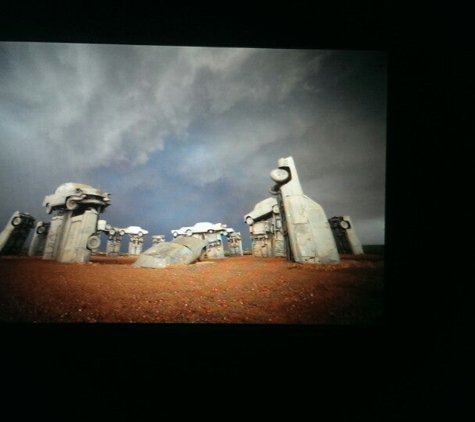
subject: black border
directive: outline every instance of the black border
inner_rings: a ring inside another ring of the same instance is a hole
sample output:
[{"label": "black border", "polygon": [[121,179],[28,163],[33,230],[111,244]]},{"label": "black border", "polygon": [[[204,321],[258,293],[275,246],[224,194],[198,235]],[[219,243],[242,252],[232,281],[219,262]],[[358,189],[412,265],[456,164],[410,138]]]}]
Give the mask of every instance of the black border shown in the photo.
[{"label": "black border", "polygon": [[[435,274],[427,274],[424,264],[432,261],[441,240],[433,228],[440,226],[440,215],[434,205],[441,196],[441,171],[438,164],[447,151],[438,148],[447,138],[447,120],[469,121],[467,111],[454,115],[452,94],[456,93],[448,81],[457,78],[458,92],[474,87],[464,61],[473,51],[468,29],[459,19],[452,21],[447,10],[393,7],[386,2],[374,4],[296,6],[282,11],[238,8],[232,4],[219,11],[190,10],[183,5],[175,10],[141,8],[140,3],[115,2],[99,7],[96,3],[74,1],[54,6],[34,5],[6,6],[0,19],[0,40],[23,41],[282,48],[386,50],[389,58],[388,138],[385,265],[387,321],[383,327],[165,326],[53,326],[10,325],[2,327],[2,335],[7,343],[4,361],[12,360],[17,375],[36,375],[34,386],[41,388],[40,378],[57,374],[53,383],[60,382],[64,373],[72,374],[81,386],[90,385],[87,377],[93,377],[99,391],[105,378],[113,382],[123,379],[131,383],[180,378],[184,389],[187,382],[210,380],[247,381],[246,388],[257,382],[261,387],[308,391],[309,385],[323,397],[341,399],[340,409],[351,396],[351,404],[360,412],[403,417],[416,406],[419,416],[468,415],[467,393],[474,390],[468,374],[473,373],[473,344],[465,330],[469,309],[465,301],[452,313],[453,289],[445,290]],[[451,320],[439,309],[444,303],[450,307]]]}]

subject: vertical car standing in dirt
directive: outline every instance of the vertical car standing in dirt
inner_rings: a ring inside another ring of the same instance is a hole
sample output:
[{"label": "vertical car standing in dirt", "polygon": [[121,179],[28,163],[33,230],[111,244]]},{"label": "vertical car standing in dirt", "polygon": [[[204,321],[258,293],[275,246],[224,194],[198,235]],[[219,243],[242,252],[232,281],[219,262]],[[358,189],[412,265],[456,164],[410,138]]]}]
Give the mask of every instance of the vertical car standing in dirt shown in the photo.
[{"label": "vertical car standing in dirt", "polygon": [[358,255],[364,253],[362,246],[357,235],[350,217],[348,216],[336,216],[329,219],[329,221],[337,246],[338,250],[340,254],[353,254]]},{"label": "vertical car standing in dirt", "polygon": [[45,197],[43,204],[48,214],[57,211],[57,215],[52,218],[46,241],[43,259],[54,259],[60,262],[68,263],[79,262],[88,262],[92,252],[97,251],[101,241],[98,226],[99,222],[98,217],[110,204],[110,194],[80,183],[66,183],[59,186],[54,193]]},{"label": "vertical car standing in dirt", "polygon": [[285,257],[287,254],[285,240],[285,236],[282,223],[281,214],[278,202],[274,196],[263,200],[256,204],[253,210],[244,216],[244,221],[248,224],[251,235],[253,255],[266,257],[275,256],[280,256]]},{"label": "vertical car standing in dirt", "polygon": [[278,160],[278,168],[271,171],[270,177],[276,183],[270,190],[271,194],[276,195],[282,211],[284,233],[287,232],[291,254],[291,259],[300,263],[315,263],[330,264],[341,263],[334,237],[327,218],[322,207],[304,194],[293,158],[287,157]]},{"label": "vertical car standing in dirt", "polygon": [[34,226],[35,218],[27,213],[22,213],[18,211],[15,211],[10,218],[4,229],[0,234],[0,255],[17,255],[21,253],[24,244],[31,230]]},{"label": "vertical car standing in dirt", "polygon": [[42,255],[44,252],[45,245],[46,243],[46,239],[49,229],[51,223],[47,222],[39,221],[36,226],[34,234],[29,247],[28,254],[29,256]]}]

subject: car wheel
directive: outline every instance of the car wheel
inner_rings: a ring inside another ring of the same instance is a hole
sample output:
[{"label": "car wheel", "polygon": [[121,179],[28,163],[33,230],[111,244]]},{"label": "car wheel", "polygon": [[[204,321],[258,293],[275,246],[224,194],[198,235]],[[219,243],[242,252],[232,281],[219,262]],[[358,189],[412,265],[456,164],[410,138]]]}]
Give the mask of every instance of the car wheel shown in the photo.
[{"label": "car wheel", "polygon": [[120,236],[124,236],[125,235],[125,231],[124,230],[120,230],[119,232]]},{"label": "car wheel", "polygon": [[76,200],[72,198],[68,198],[65,204],[67,209],[71,211],[76,209],[78,206],[78,204]]},{"label": "car wheel", "polygon": [[287,181],[289,179],[290,175],[288,171],[284,169],[279,168],[271,171],[270,175],[271,179],[278,183],[283,183]]},{"label": "car wheel", "polygon": [[271,195],[275,195],[274,196],[279,194],[279,185],[275,185],[273,186],[268,190]]},{"label": "car wheel", "polygon": [[272,211],[276,214],[280,213],[279,212],[279,208],[278,205],[274,205],[272,208]]},{"label": "car wheel", "polygon": [[140,230],[138,233],[138,237],[143,237],[143,234]]},{"label": "car wheel", "polygon": [[345,220],[341,220],[339,223],[340,227],[344,229],[348,229],[350,226],[349,222]]},{"label": "car wheel", "polygon": [[212,234],[213,232],[212,228],[211,230],[210,228],[208,231],[209,234]]},{"label": "car wheel", "polygon": [[179,235],[178,234],[177,232],[172,232],[173,237],[175,238]]},{"label": "car wheel", "polygon": [[51,214],[53,210],[52,209],[51,205],[49,204],[50,203],[46,204],[46,212],[47,214]]},{"label": "car wheel", "polygon": [[98,248],[100,244],[100,237],[97,235],[91,235],[88,239],[87,243],[87,247],[89,250],[93,250]]},{"label": "car wheel", "polygon": [[115,232],[116,233],[114,229],[110,229],[112,230],[109,230],[109,235],[113,236],[114,234],[115,236]]},{"label": "car wheel", "polygon": [[246,225],[247,223],[250,227],[254,222],[254,219],[253,221],[252,217],[247,217],[246,220]]},{"label": "car wheel", "polygon": [[186,232],[187,236],[191,236],[192,234],[192,230],[190,229],[189,228]]},{"label": "car wheel", "polygon": [[37,233],[39,234],[43,234],[45,232],[45,228],[44,226],[40,226],[39,228],[38,226]]},{"label": "car wheel", "polygon": [[15,217],[14,219],[13,217],[12,224],[13,226],[17,226],[21,224],[22,220],[21,217]]}]

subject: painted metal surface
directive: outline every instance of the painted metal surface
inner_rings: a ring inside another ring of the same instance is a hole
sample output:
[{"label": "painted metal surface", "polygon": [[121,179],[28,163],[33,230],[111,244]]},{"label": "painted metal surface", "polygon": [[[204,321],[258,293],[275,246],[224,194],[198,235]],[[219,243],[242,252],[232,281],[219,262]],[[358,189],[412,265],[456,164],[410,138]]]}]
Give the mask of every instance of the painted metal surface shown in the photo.
[{"label": "painted metal surface", "polygon": [[118,231],[114,231],[111,235],[110,231],[107,237],[106,250],[106,255],[109,256],[116,256],[120,255],[121,244],[122,240],[122,236],[120,232]]},{"label": "painted metal surface", "polygon": [[152,238],[152,243],[155,244],[156,244],[167,241],[166,240],[165,235],[153,235]]},{"label": "painted metal surface", "polygon": [[313,263],[332,264],[341,263],[334,237],[328,220],[322,207],[304,194],[293,158],[287,157],[278,160],[278,168],[271,171],[270,177],[277,184],[271,188],[271,192],[281,196],[283,224],[287,231],[293,260],[300,263]]},{"label": "painted metal surface", "polygon": [[80,183],[67,182],[59,186],[53,194],[44,197],[43,204],[46,208],[46,212],[49,214],[56,210],[61,210],[74,211],[86,206],[94,208],[101,212],[111,204],[111,195],[91,186]]},{"label": "painted metal surface", "polygon": [[63,222],[63,233],[60,246],[56,258],[57,262],[70,263],[82,263],[89,262],[91,253],[99,248],[101,241],[100,236],[97,230],[98,212],[94,209],[87,209],[83,214],[76,215],[71,211],[65,212]]},{"label": "painted metal surface", "polygon": [[353,223],[350,216],[336,216],[329,219],[329,220],[338,250],[340,254],[356,254],[354,255],[364,254],[363,248],[356,233]]},{"label": "painted metal surface", "polygon": [[208,240],[192,236],[180,236],[169,242],[163,242],[153,245],[152,247],[141,253],[136,262],[131,266],[136,267],[163,268],[172,265],[187,265],[197,261],[202,256],[203,250],[208,246]]},{"label": "painted metal surface", "polygon": [[125,230],[121,228],[113,227],[109,224],[106,224],[106,220],[98,220],[97,228],[98,232],[102,232],[107,235],[106,254],[108,256],[116,256],[120,255],[120,251],[121,247],[122,239],[125,234]]},{"label": "painted metal surface", "polygon": [[27,213],[22,213],[18,211],[15,211],[6,224],[0,235],[0,255],[17,255],[21,253],[25,242],[35,224],[35,218]]},{"label": "painted metal surface", "polygon": [[263,200],[256,204],[251,212],[244,215],[244,222],[250,226],[253,253],[257,256],[263,256],[267,257],[274,256],[278,256],[287,257],[285,234],[283,228],[279,202],[276,197],[271,197]]},{"label": "painted metal surface", "polygon": [[55,216],[51,219],[50,226],[47,236],[43,255],[43,259],[47,260],[52,259],[52,260],[56,259],[60,246],[63,233],[63,226],[64,214],[62,213]]},{"label": "painted metal surface", "polygon": [[28,252],[28,256],[43,255],[47,236],[51,223],[50,222],[38,221],[36,225],[34,234],[30,243]]},{"label": "painted metal surface", "polygon": [[241,233],[239,232],[232,232],[228,234],[228,243],[229,251],[230,255],[238,255],[242,256],[243,254],[242,242]]},{"label": "painted metal surface", "polygon": [[251,237],[252,243],[252,254],[257,257],[272,257],[272,240],[271,238],[272,234],[270,231],[270,224],[266,221],[259,221],[261,222],[256,222],[250,226]]},{"label": "painted metal surface", "polygon": [[205,236],[208,242],[208,244],[206,248],[206,252],[207,258],[212,259],[220,259],[225,258],[224,251],[223,243],[221,234],[217,233],[213,233]]},{"label": "painted metal surface", "polygon": [[227,224],[218,223],[202,222],[198,222],[193,226],[181,227],[180,229],[176,229],[170,230],[174,238],[181,236],[191,236],[195,234],[214,233],[220,233],[225,234],[227,229]]},{"label": "painted metal surface", "polygon": [[142,251],[143,245],[143,235],[137,234],[135,235],[130,235],[129,245],[128,250],[129,254],[135,256],[139,255]]},{"label": "painted metal surface", "polygon": [[272,217],[272,214],[279,214],[280,212],[277,200],[275,197],[270,197],[261,201],[255,205],[253,210],[245,215],[244,216],[244,222],[249,225],[251,225],[255,222],[264,220]]},{"label": "painted metal surface", "polygon": [[100,233],[105,226],[105,220],[99,220],[99,215],[110,203],[110,194],[85,184],[68,182],[61,185],[57,188],[54,194],[46,196],[43,202],[47,213],[58,212],[51,220],[44,248],[43,259],[53,259],[65,263],[79,263],[88,262],[92,253],[96,253],[101,243]]}]

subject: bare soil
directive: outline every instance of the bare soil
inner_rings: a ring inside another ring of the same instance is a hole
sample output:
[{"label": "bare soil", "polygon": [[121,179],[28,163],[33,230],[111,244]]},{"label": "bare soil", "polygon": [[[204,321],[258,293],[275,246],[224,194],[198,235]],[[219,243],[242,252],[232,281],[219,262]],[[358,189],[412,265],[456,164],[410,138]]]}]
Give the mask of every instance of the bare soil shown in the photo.
[{"label": "bare soil", "polygon": [[380,255],[342,255],[341,265],[298,264],[282,258],[262,258],[245,255],[220,259],[199,261],[193,264],[156,269],[150,268],[136,268],[131,265],[138,258],[134,256],[109,257],[94,255],[88,263],[66,264],[40,257],[16,256],[4,256],[0,258],[0,320],[4,322],[57,323],[130,323],[285,324],[381,324],[383,316],[383,292],[384,260]]}]

